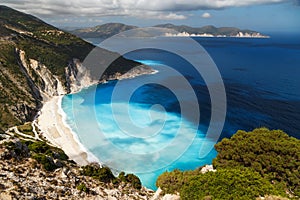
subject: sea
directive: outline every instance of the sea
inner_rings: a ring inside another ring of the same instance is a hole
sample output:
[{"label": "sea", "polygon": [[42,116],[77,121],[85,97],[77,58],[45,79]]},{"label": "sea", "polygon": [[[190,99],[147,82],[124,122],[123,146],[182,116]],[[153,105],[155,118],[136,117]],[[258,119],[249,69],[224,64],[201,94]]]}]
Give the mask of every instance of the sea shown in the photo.
[{"label": "sea", "polygon": [[[201,46],[204,53],[211,58],[210,62],[214,63],[223,82],[226,95],[226,103],[224,120],[219,123],[220,133],[215,133],[213,139],[206,135],[211,124],[213,107],[210,89],[203,74],[197,72],[188,60],[177,54],[162,49],[146,48],[128,52],[123,56],[150,66],[159,72],[152,74],[144,75],[129,79],[109,82],[104,84],[94,85],[77,93],[64,96],[61,106],[66,114],[66,122],[71,128],[78,139],[88,152],[98,159],[101,163],[111,168],[115,174],[123,171],[136,174],[141,180],[144,186],[151,189],[156,189],[155,183],[159,174],[176,169],[185,170],[192,170],[207,164],[211,164],[217,153],[213,147],[216,142],[231,136],[239,130],[251,131],[256,128],[265,127],[272,129],[280,129],[292,136],[300,139],[300,39],[299,34],[270,33],[271,38],[211,38],[195,37],[191,39]],[[185,38],[176,37],[162,39],[168,43],[173,43],[172,47],[188,53],[196,59],[199,52],[187,45]],[[121,46],[125,44],[117,40],[115,43],[104,47],[113,50],[112,46]],[[179,84],[182,78],[187,80],[189,90]],[[162,38],[152,38],[150,43],[161,43]],[[189,112],[199,113],[199,118],[190,117]],[[200,151],[201,147],[208,148],[208,152],[202,155]],[[172,83],[174,87],[163,85],[164,82]],[[195,96],[197,105],[190,103]],[[97,44],[97,40],[90,38],[88,40]],[[177,73],[170,73],[170,69],[174,69]],[[187,113],[183,108],[189,108]]]}]

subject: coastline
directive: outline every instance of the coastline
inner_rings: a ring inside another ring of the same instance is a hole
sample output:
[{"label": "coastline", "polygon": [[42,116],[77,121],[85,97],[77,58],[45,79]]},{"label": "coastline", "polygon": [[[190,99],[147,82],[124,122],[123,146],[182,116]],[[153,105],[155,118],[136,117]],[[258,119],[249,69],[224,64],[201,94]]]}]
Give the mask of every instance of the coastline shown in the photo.
[{"label": "coastline", "polygon": [[40,112],[38,117],[36,119],[38,127],[41,131],[43,136],[53,145],[60,148],[68,155],[69,159],[75,161],[79,165],[83,166],[88,164],[92,162],[96,162],[100,164],[99,160],[90,154],[80,142],[76,135],[66,123],[65,120],[64,112],[61,107],[61,103],[63,96],[55,96],[49,100],[50,101],[45,102]]},{"label": "coastline", "polygon": [[[47,101],[43,103],[43,106],[35,119],[36,124],[44,137],[53,145],[61,149],[68,155],[69,159],[75,161],[78,165],[83,166],[95,162],[101,166],[101,161],[88,151],[80,141],[76,133],[73,132],[73,131],[66,121],[66,115],[62,108],[62,99],[64,95],[59,96],[54,96]],[[158,71],[151,68],[147,68],[146,69],[144,65],[137,67],[127,73],[115,78],[114,80],[122,80],[136,78],[134,77],[145,75],[152,75],[158,73]],[[71,94],[79,92],[83,89],[95,84],[105,84],[105,82],[100,82],[96,83],[91,83],[88,85],[82,87],[74,92],[71,92]]]}]

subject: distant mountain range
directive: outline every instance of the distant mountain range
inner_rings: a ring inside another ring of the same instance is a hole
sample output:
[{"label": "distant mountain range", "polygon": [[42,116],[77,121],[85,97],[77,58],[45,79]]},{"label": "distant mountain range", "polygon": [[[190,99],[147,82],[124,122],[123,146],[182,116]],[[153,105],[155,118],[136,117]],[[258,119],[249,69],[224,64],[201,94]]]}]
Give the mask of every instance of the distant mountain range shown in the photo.
[{"label": "distant mountain range", "polygon": [[[153,27],[170,29],[170,33],[167,29],[163,36],[169,36],[167,37],[176,36],[182,37],[187,36],[213,37],[251,37],[264,38],[268,36],[253,30],[242,30],[238,28],[232,27],[222,27],[218,28],[211,25],[198,28],[190,27],[191,26],[182,25],[178,26],[173,24],[161,24]],[[69,32],[82,38],[102,38],[104,39],[125,31],[140,27],[128,25],[120,23],[109,23],[89,28],[79,29]],[[176,31],[176,33],[173,32]]]}]

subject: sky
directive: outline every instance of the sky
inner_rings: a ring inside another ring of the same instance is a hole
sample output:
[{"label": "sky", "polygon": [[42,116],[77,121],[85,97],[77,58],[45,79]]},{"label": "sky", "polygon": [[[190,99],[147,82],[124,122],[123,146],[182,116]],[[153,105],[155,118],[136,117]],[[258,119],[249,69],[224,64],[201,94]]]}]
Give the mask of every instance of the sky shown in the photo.
[{"label": "sky", "polygon": [[74,0],[70,1],[54,0],[1,0],[1,4],[17,9],[36,16],[53,25],[60,27],[88,27],[102,24],[110,22],[117,22],[144,27],[165,23],[172,23],[178,25],[187,25],[195,27],[200,27],[206,25],[213,25],[217,27],[236,27],[244,29],[249,29],[266,32],[300,32],[300,0]]}]

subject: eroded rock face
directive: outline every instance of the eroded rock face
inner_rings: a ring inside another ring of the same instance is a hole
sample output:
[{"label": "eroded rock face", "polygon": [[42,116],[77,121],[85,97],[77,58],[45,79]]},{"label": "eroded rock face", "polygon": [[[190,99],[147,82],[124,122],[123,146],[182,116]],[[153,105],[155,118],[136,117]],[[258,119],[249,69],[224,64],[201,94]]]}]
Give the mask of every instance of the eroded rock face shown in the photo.
[{"label": "eroded rock face", "polygon": [[11,105],[7,105],[7,111],[17,119],[21,123],[28,121],[32,121],[45,102],[49,100],[53,97],[76,92],[87,86],[98,82],[92,80],[90,74],[86,68],[82,65],[78,59],[73,59],[68,66],[65,67],[65,74],[60,76],[56,76],[49,70],[47,66],[40,62],[27,56],[26,51],[16,48],[15,51],[16,60],[18,61],[19,67],[27,81],[26,87],[30,89],[25,89],[24,84],[18,82],[18,79],[5,70],[5,68],[2,69],[3,73],[12,81],[16,88],[26,93],[26,97],[30,99],[30,101],[19,99],[18,103]]},{"label": "eroded rock face", "polygon": [[93,80],[91,77],[90,73],[82,64],[78,59],[73,59],[73,60],[65,69],[66,83],[66,87],[67,93],[72,93],[80,91],[82,88],[87,87],[98,82],[98,80]]},{"label": "eroded rock face", "polygon": [[46,66],[39,62],[33,59],[29,58],[26,57],[26,53],[22,50],[16,49],[16,52],[18,56],[20,63],[19,63],[31,86],[32,90],[37,98],[41,97],[43,101],[47,101],[51,97],[65,94],[66,92],[61,81],[60,81],[58,77],[54,76]]}]

